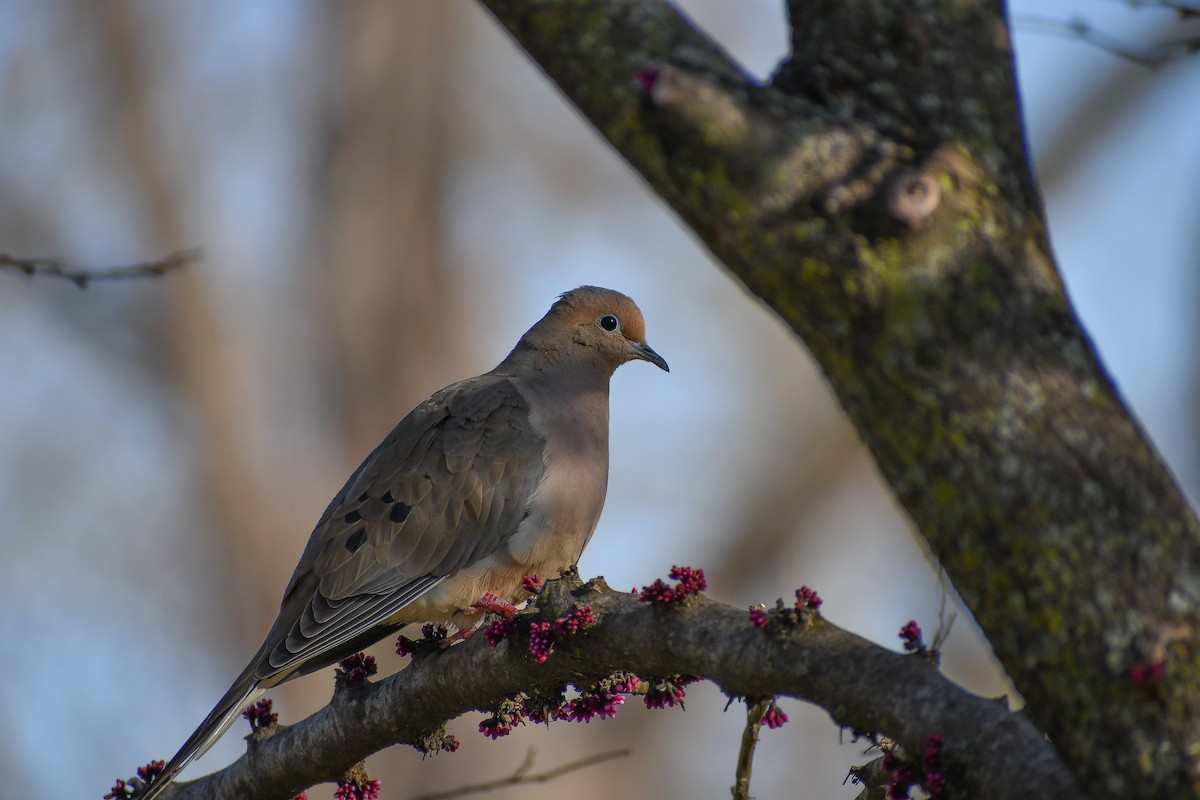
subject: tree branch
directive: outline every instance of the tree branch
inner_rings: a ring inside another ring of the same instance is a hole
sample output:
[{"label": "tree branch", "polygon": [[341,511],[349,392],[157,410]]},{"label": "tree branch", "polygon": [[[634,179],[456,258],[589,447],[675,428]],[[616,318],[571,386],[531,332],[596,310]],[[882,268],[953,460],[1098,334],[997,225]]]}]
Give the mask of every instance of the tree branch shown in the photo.
[{"label": "tree branch", "polygon": [[1004,704],[966,693],[923,661],[881,648],[818,618],[812,624],[771,631],[752,626],[746,612],[698,596],[679,607],[661,607],[609,589],[600,578],[583,585],[574,577],[549,582],[538,599],[541,615],[561,618],[572,606],[591,606],[598,624],[560,643],[544,664],[530,658],[527,635],[517,634],[491,649],[481,635],[417,661],[385,680],[339,693],[327,708],[263,741],[250,743],[247,755],[219,773],[168,789],[171,800],[284,800],[317,783],[337,780],[347,769],[370,754],[394,744],[419,742],[450,720],[473,709],[491,709],[519,692],[552,693],[569,683],[583,687],[621,670],[650,677],[689,674],[707,677],[732,696],[767,697],[782,694],[814,702],[829,710],[839,724],[863,731],[884,731],[917,754],[931,732],[943,735],[953,797],[1082,798],[1072,779],[1041,735],[1021,714],[1010,712]]},{"label": "tree branch", "polygon": [[629,756],[633,751],[628,747],[596,754],[572,761],[545,772],[529,774],[534,762],[535,752],[531,747],[525,759],[511,775],[491,781],[466,785],[443,791],[414,796],[408,800],[447,800],[472,794],[491,792],[509,786],[548,782],[569,773],[615,759]]},{"label": "tree branch", "polygon": [[1026,153],[1003,2],[996,0],[912,4],[865,0],[789,0],[793,51],[767,86],[757,86],[668,3],[653,0],[482,0],[523,49],[740,281],[778,313],[806,343],[888,482],[979,623],[1037,721],[1093,797],[1195,797],[1200,770],[1200,525],[1167,469],[1123,404],[1077,320],[1051,256],[1042,206]]},{"label": "tree branch", "polygon": [[1200,37],[1192,36],[1146,45],[1136,44],[1107,33],[1080,16],[1066,20],[1034,14],[1014,15],[1014,24],[1032,31],[1048,35],[1054,35],[1088,44],[1112,55],[1151,69],[1156,69],[1200,51]]},{"label": "tree branch", "polygon": [[751,704],[747,711],[747,720],[743,730],[735,774],[735,781],[731,791],[733,800],[750,800],[749,788],[751,779],[754,753],[757,746],[762,720],[771,704],[771,698]]},{"label": "tree branch", "polygon": [[200,256],[200,250],[193,248],[171,253],[159,259],[127,265],[87,269],[72,267],[57,259],[43,258],[20,258],[0,253],[0,267],[15,270],[29,277],[41,275],[65,279],[73,283],[80,289],[86,289],[93,282],[131,279],[160,276],[198,260]]}]

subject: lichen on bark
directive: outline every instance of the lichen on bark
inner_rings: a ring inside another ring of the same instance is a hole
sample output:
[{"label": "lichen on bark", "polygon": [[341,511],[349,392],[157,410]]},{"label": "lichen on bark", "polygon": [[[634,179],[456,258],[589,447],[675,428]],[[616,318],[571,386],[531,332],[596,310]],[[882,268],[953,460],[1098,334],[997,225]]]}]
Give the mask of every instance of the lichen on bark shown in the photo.
[{"label": "lichen on bark", "polygon": [[[1025,148],[1004,6],[999,0],[925,0],[917,2],[791,0],[792,51],[768,85],[757,85],[667,3],[624,0],[483,0],[485,4],[554,82],[735,276],[779,314],[808,347],[902,505],[984,630],[1038,723],[1071,766],[1081,784],[1095,797],[1195,797],[1200,779],[1200,679],[1195,621],[1200,615],[1200,526],[1165,466],[1115,390],[1063,290],[1046,237],[1042,207]],[[923,192],[909,206],[896,206],[901,190]]]}]

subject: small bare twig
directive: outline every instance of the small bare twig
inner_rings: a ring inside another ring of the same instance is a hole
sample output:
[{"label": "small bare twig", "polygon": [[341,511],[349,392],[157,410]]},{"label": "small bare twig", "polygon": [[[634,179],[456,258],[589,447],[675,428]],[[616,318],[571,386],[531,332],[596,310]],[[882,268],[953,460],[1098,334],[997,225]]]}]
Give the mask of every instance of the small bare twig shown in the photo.
[{"label": "small bare twig", "polygon": [[1032,31],[1077,40],[1119,57],[1152,69],[1158,68],[1168,63],[1200,50],[1200,36],[1191,36],[1147,46],[1139,46],[1117,38],[1096,28],[1081,16],[1066,20],[1027,14],[1015,14],[1013,18],[1016,25]]},{"label": "small bare twig", "polygon": [[81,289],[86,289],[91,282],[129,279],[160,276],[199,259],[200,252],[197,247],[171,253],[159,259],[134,264],[92,269],[84,269],[72,267],[57,259],[45,258],[20,258],[0,253],[0,268],[9,268],[30,277],[41,275],[66,279]]},{"label": "small bare twig", "polygon": [[569,773],[610,760],[631,755],[632,748],[623,748],[594,755],[573,761],[542,773],[527,774],[532,767],[536,753],[534,749],[530,748],[524,760],[511,775],[491,781],[475,784],[466,785],[443,791],[414,796],[409,800],[447,800],[473,794],[484,793],[511,786],[517,785],[548,782]]},{"label": "small bare twig", "polygon": [[731,788],[733,800],[749,800],[750,796],[749,791],[754,753],[759,737],[762,719],[770,707],[773,698],[766,698],[748,707],[747,719],[741,740],[741,745],[736,768],[735,783]]},{"label": "small bare twig", "polygon": [[1200,16],[1200,4],[1183,0],[1108,0],[1114,2],[1137,9],[1147,8],[1174,11],[1181,18],[1186,19]]},{"label": "small bare twig", "polygon": [[946,587],[949,580],[948,577],[939,583],[940,588],[939,597],[938,623],[932,638],[930,646],[931,651],[940,657],[941,650],[949,635],[957,615],[953,612],[947,617],[948,598]]}]

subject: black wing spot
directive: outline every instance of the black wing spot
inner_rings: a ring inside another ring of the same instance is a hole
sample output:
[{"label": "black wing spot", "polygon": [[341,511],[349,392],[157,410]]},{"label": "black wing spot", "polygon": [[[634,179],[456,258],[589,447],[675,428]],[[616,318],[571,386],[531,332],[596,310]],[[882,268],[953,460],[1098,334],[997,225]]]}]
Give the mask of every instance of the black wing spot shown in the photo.
[{"label": "black wing spot", "polygon": [[385,492],[383,496],[380,499],[386,504],[390,504],[396,502],[394,497],[390,491]]},{"label": "black wing spot", "polygon": [[362,515],[357,509],[345,515],[344,520],[348,525],[362,520]]},{"label": "black wing spot", "polygon": [[357,502],[363,503],[369,500],[369,493],[365,490],[359,497]]},{"label": "black wing spot", "polygon": [[388,517],[393,523],[401,524],[405,521],[412,507],[404,503],[398,503],[390,510]]},{"label": "black wing spot", "polygon": [[365,543],[367,536],[365,526],[359,528],[347,538],[345,545],[346,549],[351,553],[355,553]]}]

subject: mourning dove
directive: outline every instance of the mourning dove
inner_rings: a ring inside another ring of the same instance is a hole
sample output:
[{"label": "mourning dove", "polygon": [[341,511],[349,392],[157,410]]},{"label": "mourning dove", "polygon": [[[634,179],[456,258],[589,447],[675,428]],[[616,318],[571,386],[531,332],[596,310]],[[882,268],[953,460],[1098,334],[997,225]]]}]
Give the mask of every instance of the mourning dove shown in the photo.
[{"label": "mourning dove", "polygon": [[191,760],[207,751],[258,694],[291,678],[325,668],[412,622],[453,622],[463,629],[477,621],[480,612],[473,606],[489,593],[508,603],[520,599],[524,575],[554,575],[576,563],[596,527],[605,500],[608,472],[609,380],[619,365],[637,358],[668,370],[667,362],[645,342],[643,316],[629,296],[607,289],[585,286],[564,294],[494,370],[441,389],[403,418],[352,475],[318,520],[283,596],[280,612],[251,662],[143,796],[155,798]]}]

